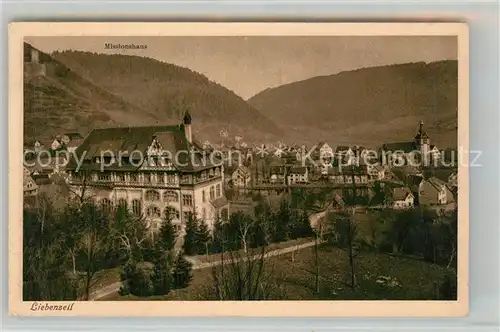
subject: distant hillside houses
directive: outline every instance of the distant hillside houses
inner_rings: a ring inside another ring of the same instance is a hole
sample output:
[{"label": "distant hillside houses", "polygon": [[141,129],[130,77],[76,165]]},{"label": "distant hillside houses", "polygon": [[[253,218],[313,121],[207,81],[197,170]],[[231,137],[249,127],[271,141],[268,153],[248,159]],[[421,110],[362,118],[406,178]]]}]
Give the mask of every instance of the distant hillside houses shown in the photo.
[{"label": "distant hillside houses", "polygon": [[54,155],[54,152],[63,150],[66,151],[71,152],[75,151],[77,147],[83,143],[84,137],[80,133],[74,132],[66,133],[61,135],[57,135],[53,139],[45,141],[37,140],[28,145],[24,147],[25,152],[26,151],[34,152],[34,156],[35,155],[42,153]]}]

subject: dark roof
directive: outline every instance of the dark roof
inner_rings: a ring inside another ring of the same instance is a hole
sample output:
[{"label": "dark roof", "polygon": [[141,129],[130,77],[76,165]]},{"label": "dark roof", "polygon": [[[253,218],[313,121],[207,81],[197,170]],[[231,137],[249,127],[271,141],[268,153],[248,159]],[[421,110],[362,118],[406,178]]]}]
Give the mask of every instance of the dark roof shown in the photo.
[{"label": "dark roof", "polygon": [[348,151],[351,148],[348,146],[344,146],[340,145],[336,147],[336,151],[337,153],[340,152]]},{"label": "dark roof", "polygon": [[409,189],[405,187],[399,187],[393,189],[393,196],[394,200],[404,200],[409,195],[413,195]]},{"label": "dark roof", "polygon": [[242,173],[247,174],[251,174],[251,172],[249,168],[243,165],[241,165],[238,167],[236,168],[239,169]]},{"label": "dark roof", "polygon": [[81,134],[77,132],[72,132],[74,133],[65,133],[64,136],[66,136],[70,138],[70,140],[77,139],[82,139],[84,138]]},{"label": "dark roof", "polygon": [[187,109],[184,115],[183,122],[185,124],[191,124],[192,120],[192,118],[188,110]]},{"label": "dark roof", "polygon": [[217,198],[211,201],[211,204],[216,208],[221,208],[228,205],[228,201],[226,197],[222,196],[222,197]]},{"label": "dark roof", "polygon": [[82,138],[73,138],[75,139],[71,139],[66,145],[68,147],[77,147],[83,143],[84,141],[84,139]]},{"label": "dark roof", "polygon": [[420,123],[419,129],[415,137],[416,140],[421,139],[428,139],[429,137],[425,131],[424,132],[423,126],[424,124],[422,120]]},{"label": "dark roof", "polygon": [[[139,158],[141,153],[145,160],[147,150],[155,137],[161,145],[164,150],[169,151],[171,155],[175,157],[178,151],[191,151],[192,148],[202,150],[196,143],[192,144],[188,142],[182,125],[174,125],[172,126],[121,127],[115,128],[94,129],[85,139],[81,145],[77,148],[76,153],[79,159],[84,157],[84,163],[81,169],[100,169],[100,165],[93,162],[96,157],[100,157],[102,152],[107,151],[117,156],[127,156],[136,151],[134,154]],[[210,167],[210,158],[206,158],[208,162],[204,165],[202,162],[202,157],[201,153],[194,154],[194,164],[190,153],[182,153],[178,155],[178,164],[173,166],[180,170],[191,171],[204,169]],[[106,168],[112,170],[134,170],[138,168],[136,165],[117,163]],[[68,169],[74,169],[77,165],[76,161],[73,157],[68,165]]]},{"label": "dark roof", "polygon": [[364,175],[368,173],[367,166],[365,165],[351,165],[349,166],[344,166],[341,168],[341,172],[345,174]]},{"label": "dark roof", "polygon": [[306,167],[300,166],[294,166],[290,168],[290,173],[301,174],[302,174],[306,173],[307,169]]},{"label": "dark roof", "polygon": [[396,142],[394,143],[387,143],[383,144],[382,149],[385,151],[392,151],[390,152],[402,151],[405,153],[409,153],[413,151],[418,151],[417,147],[415,143],[416,142]]}]

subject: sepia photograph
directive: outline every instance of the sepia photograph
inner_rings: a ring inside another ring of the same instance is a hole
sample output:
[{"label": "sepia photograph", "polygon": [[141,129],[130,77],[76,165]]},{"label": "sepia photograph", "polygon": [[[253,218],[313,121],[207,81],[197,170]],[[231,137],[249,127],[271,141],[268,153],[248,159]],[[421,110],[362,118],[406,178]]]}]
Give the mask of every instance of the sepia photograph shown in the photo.
[{"label": "sepia photograph", "polygon": [[[392,302],[396,307],[420,303],[422,309],[443,305],[443,315],[464,314],[467,309],[468,166],[473,157],[468,150],[467,62],[468,58],[466,26],[454,24],[408,24],[408,29],[393,30],[390,24],[351,24],[343,27],[332,24],[320,34],[289,23],[290,30],[273,30],[272,23],[258,24],[256,31],[241,23],[231,34],[229,25],[210,34],[211,23],[180,29],[179,34],[153,33],[145,27],[144,35],[87,30],[84,23],[67,23],[73,29],[71,34],[56,25],[38,33],[27,25],[15,40],[18,95],[16,130],[10,122],[10,139],[15,141],[16,161],[22,155],[22,165],[15,166],[23,185],[14,222],[11,210],[10,239],[16,241],[9,268],[15,272],[18,294],[27,314],[70,314],[86,302],[102,313],[115,305],[115,315],[123,300],[130,312],[145,302],[154,307],[183,302],[203,304],[205,309],[231,301],[268,303],[265,307],[279,316],[281,304],[292,303],[298,316],[314,309],[300,309],[302,304],[351,303],[350,310],[355,310],[359,303],[369,303],[375,308]],[[221,312],[242,313],[234,307]]]}]

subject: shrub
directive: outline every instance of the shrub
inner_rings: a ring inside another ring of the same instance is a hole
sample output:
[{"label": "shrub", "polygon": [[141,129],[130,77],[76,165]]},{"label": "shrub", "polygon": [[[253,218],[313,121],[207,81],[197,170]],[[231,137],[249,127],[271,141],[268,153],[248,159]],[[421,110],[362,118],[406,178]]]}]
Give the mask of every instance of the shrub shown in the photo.
[{"label": "shrub", "polygon": [[175,261],[172,275],[175,289],[187,287],[192,279],[192,264],[185,259],[183,253],[179,252]]},{"label": "shrub", "polygon": [[151,277],[152,282],[154,289],[155,295],[164,295],[168,293],[171,289],[173,284],[172,275],[172,260],[170,255],[168,252],[164,252],[158,259],[154,267],[154,271]]},{"label": "shrub", "polygon": [[152,282],[152,277],[154,266],[151,262],[139,262],[129,261],[125,266],[121,277],[123,284],[120,290],[120,294],[123,295],[130,294],[138,296],[149,296],[154,294],[154,286]]}]

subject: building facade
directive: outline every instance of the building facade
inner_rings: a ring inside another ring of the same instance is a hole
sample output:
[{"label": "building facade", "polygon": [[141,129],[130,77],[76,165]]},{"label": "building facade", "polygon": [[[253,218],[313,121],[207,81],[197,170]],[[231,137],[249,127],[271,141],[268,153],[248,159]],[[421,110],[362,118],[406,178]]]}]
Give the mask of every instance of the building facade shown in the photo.
[{"label": "building facade", "polygon": [[74,158],[67,166],[69,173],[69,183],[77,194],[91,198],[106,210],[111,210],[118,206],[126,206],[133,215],[144,217],[153,230],[159,229],[163,221],[169,216],[174,226],[182,233],[184,226],[190,215],[203,219],[211,228],[217,218],[228,217],[228,202],[224,195],[223,188],[224,174],[222,161],[207,153],[192,137],[191,116],[186,112],[182,125],[98,129],[91,132],[77,149],[75,153],[81,161],[80,166]]}]

